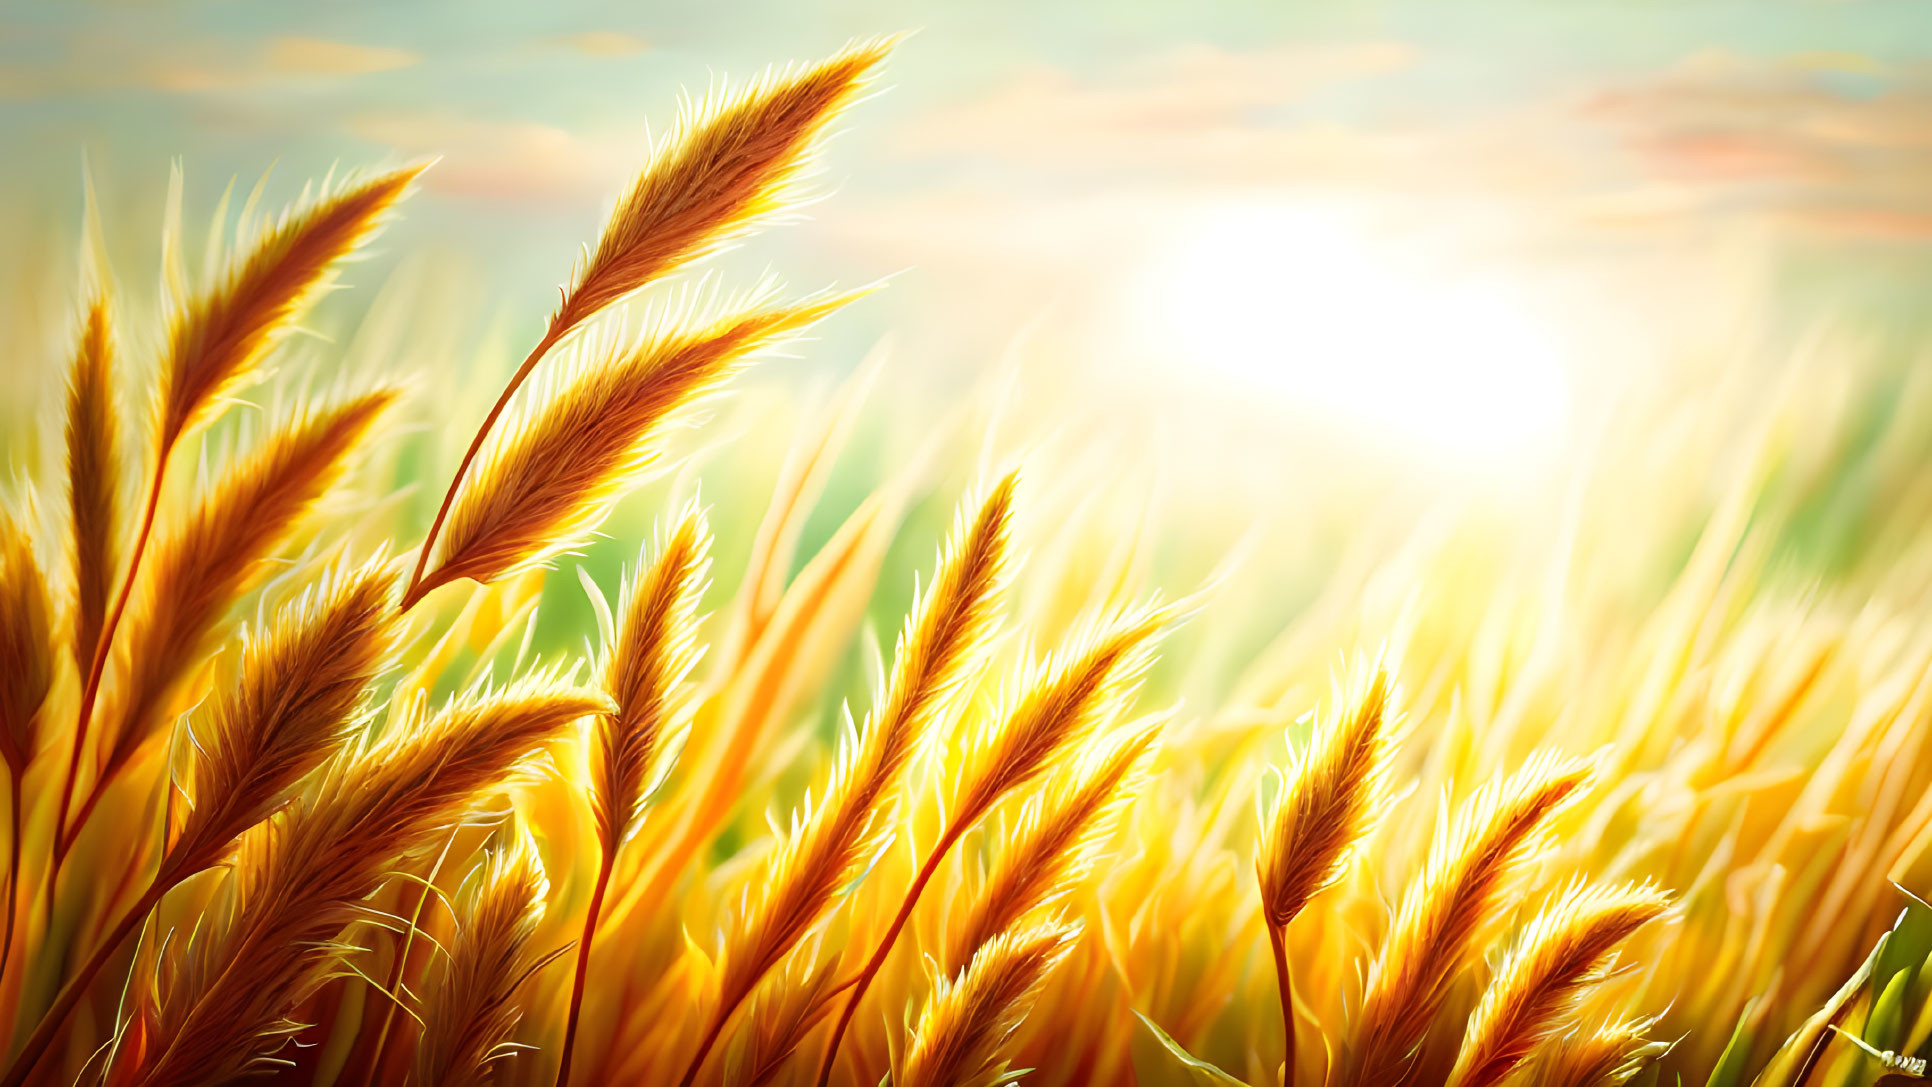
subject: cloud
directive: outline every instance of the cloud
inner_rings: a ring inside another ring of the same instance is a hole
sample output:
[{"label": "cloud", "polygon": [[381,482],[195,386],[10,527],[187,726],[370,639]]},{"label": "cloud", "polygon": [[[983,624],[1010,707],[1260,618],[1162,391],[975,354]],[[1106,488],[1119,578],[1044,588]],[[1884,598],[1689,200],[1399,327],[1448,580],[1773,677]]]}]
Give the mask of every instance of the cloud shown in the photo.
[{"label": "cloud", "polygon": [[121,36],[87,36],[70,39],[63,48],[48,47],[41,58],[0,65],[0,98],[19,100],[134,90],[189,95],[200,95],[296,85],[319,85],[413,66],[422,60],[416,53],[401,49],[309,37],[279,36],[251,43],[228,40],[142,42]]},{"label": "cloud", "polygon": [[348,134],[410,158],[442,156],[436,168],[425,175],[425,184],[440,191],[491,201],[581,202],[601,200],[629,176],[643,156],[643,131],[576,132],[537,121],[483,118],[443,109],[376,109],[351,115],[342,126]]},{"label": "cloud", "polygon": [[1807,56],[1770,60],[1705,51],[1651,78],[1606,90],[1589,101],[1582,114],[1614,131],[1651,177],[1696,191],[1702,208],[1712,214],[1755,214],[1797,231],[1840,238],[1932,239],[1932,69],[1877,65],[1852,57]]},{"label": "cloud", "polygon": [[597,57],[620,57],[636,55],[649,49],[648,42],[638,37],[624,32],[606,29],[580,32],[558,39],[562,45],[585,55]]}]

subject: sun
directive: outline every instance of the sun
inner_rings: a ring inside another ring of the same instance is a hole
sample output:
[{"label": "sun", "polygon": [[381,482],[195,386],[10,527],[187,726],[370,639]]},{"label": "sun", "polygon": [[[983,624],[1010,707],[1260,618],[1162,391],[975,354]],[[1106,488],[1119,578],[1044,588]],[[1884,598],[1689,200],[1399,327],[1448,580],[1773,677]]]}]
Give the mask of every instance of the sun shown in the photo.
[{"label": "sun", "polygon": [[1142,351],[1193,378],[1205,378],[1320,426],[1334,427],[1425,458],[1496,464],[1544,452],[1560,440],[1569,416],[1570,391],[1563,351],[1527,293],[1493,272],[1445,271],[1408,256],[1393,242],[1374,236],[1338,208],[1245,200],[1205,206],[1181,218],[1130,285],[1127,321]]}]

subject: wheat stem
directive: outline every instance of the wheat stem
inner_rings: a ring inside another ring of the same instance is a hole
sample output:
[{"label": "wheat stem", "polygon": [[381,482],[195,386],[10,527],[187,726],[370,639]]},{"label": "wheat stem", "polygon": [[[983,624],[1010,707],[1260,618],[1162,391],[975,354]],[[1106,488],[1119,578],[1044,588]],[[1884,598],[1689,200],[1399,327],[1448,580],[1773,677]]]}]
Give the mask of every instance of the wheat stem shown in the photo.
[{"label": "wheat stem", "polygon": [[923,891],[952,847],[962,836],[970,823],[960,822],[951,827],[930,852],[904,897],[899,909],[875,951],[856,977],[826,1047],[814,1082],[820,1087],[827,1085],[842,1040],[868,987],[883,965],[916,906]]},{"label": "wheat stem", "polygon": [[60,791],[58,814],[54,824],[54,846],[50,870],[46,882],[46,905],[51,917],[54,908],[59,874],[65,858],[99,798],[102,782],[96,781],[77,818],[71,835],[67,829],[75,786],[89,728],[114,636],[122,617],[151,534],[173,443],[164,440],[158,449],[156,467],[149,484],[146,501],[125,574],[101,630],[83,688],[66,775]]},{"label": "wheat stem", "polygon": [[574,977],[558,1071],[555,1082],[558,1087],[568,1086],[576,1033],[586,985],[587,971],[592,944],[612,873],[614,857],[609,851],[604,850],[578,949]]},{"label": "wheat stem", "polygon": [[558,331],[553,328],[536,345],[516,371],[478,429],[454,474],[420,549],[414,568],[398,605],[400,612],[406,613],[427,594],[420,587],[428,560],[438,536],[446,521],[461,483],[491,431],[509,403],[513,395],[558,338]]},{"label": "wheat stem", "polygon": [[24,775],[18,771],[10,771],[8,823],[9,851],[5,910],[4,933],[0,935],[0,979],[4,978],[10,955],[16,921],[22,833],[21,802]]},{"label": "wheat stem", "polygon": [[150,886],[114,927],[85,963],[66,982],[1,1080],[0,1087],[21,1087],[40,1059],[55,1040],[61,1026],[87,992],[93,981],[126,938],[142,923],[171,887],[158,874]]},{"label": "wheat stem", "polygon": [[1285,1052],[1281,1079],[1282,1087],[1294,1087],[1296,1076],[1296,1026],[1293,1009],[1293,992],[1289,961],[1287,953],[1284,928],[1269,924],[1268,929],[1282,1014]]}]

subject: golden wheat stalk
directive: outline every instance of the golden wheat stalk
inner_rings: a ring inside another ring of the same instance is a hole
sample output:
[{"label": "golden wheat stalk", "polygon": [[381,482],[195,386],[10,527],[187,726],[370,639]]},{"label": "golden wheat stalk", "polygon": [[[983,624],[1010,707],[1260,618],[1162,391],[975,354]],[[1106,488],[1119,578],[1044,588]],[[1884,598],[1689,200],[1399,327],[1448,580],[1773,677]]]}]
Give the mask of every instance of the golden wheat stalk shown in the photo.
[{"label": "golden wheat stalk", "polygon": [[8,769],[8,854],[4,929],[0,929],[0,976],[4,976],[11,949],[17,906],[23,823],[21,814],[26,772],[38,746],[42,709],[54,682],[55,670],[52,608],[48,588],[27,533],[11,515],[0,510],[0,752]]},{"label": "golden wheat stalk", "polygon": [[343,475],[349,458],[397,394],[383,388],[328,406],[308,409],[272,430],[252,454],[228,470],[194,512],[160,539],[140,604],[132,613],[121,656],[119,700],[102,737],[99,768],[83,802],[61,840],[60,852],[70,849],[116,774],[165,721],[176,691],[207,652],[231,603],[261,575],[265,562]]},{"label": "golden wheat stalk", "polygon": [[108,302],[103,292],[90,303],[68,382],[68,403],[65,432],[74,591],[72,652],[78,669],[88,668],[96,651],[116,571],[116,539],[120,529],[117,509],[121,476],[119,425],[113,395],[113,358]]},{"label": "golden wheat stalk", "polygon": [[1255,864],[1265,923],[1268,927],[1282,1014],[1285,1053],[1282,1082],[1293,1087],[1297,1052],[1293,986],[1287,953],[1286,928],[1313,897],[1334,884],[1345,873],[1353,848],[1371,830],[1383,802],[1390,755],[1387,724],[1390,691],[1387,673],[1378,665],[1365,692],[1351,704],[1338,697],[1334,712],[1318,722],[1305,750],[1291,757],[1271,812],[1264,816]]},{"label": "golden wheat stalk", "polygon": [[1508,779],[1483,785],[1453,819],[1440,818],[1423,874],[1409,884],[1389,934],[1370,970],[1360,1012],[1352,1028],[1343,1083],[1374,1087],[1399,1081],[1446,998],[1450,985],[1476,953],[1500,895],[1514,869],[1535,852],[1549,819],[1581,794],[1591,777],[1590,765],[1547,753],[1533,758]]},{"label": "golden wheat stalk", "polygon": [[651,566],[623,591],[616,640],[605,661],[604,682],[617,710],[599,719],[592,754],[590,794],[598,822],[600,842],[607,855],[613,855],[636,829],[652,786],[663,770],[659,760],[663,745],[675,735],[690,707],[680,690],[702,652],[697,640],[698,605],[707,585],[711,537],[703,513],[693,504],[682,512]]},{"label": "golden wheat stalk", "polygon": [[393,601],[396,576],[393,564],[379,559],[357,568],[338,568],[277,612],[260,639],[245,639],[238,676],[189,727],[198,754],[190,773],[193,803],[146,890],[109,929],[109,934],[66,981],[7,1074],[9,1087],[25,1078],[116,950],[169,891],[193,875],[226,861],[241,835],[287,803],[296,784],[340,748],[362,723],[367,687],[384,666],[394,640]]},{"label": "golden wheat stalk", "polygon": [[1009,1081],[1006,1043],[1032,1006],[1052,969],[1070,950],[1079,932],[1078,926],[1048,925],[1003,933],[979,949],[968,966],[956,978],[940,980],[917,1020],[902,1066],[892,1080],[896,1087],[995,1087]]},{"label": "golden wheat stalk", "polygon": [[1009,528],[1017,476],[1011,473],[996,484],[969,520],[963,506],[931,586],[918,594],[895,650],[893,669],[880,700],[857,735],[848,735],[821,803],[814,807],[809,796],[787,839],[757,883],[759,890],[727,945],[717,1007],[682,1080],[688,1087],[731,1015],[775,965],[827,916],[840,895],[887,843],[900,778],[989,645],[1007,576]]},{"label": "golden wheat stalk", "polygon": [[[279,337],[285,334],[328,285],[335,266],[365,241],[424,166],[416,166],[381,175],[287,214],[258,240],[248,256],[223,273],[213,287],[185,303],[173,316],[160,382],[153,470],[120,587],[101,627],[85,678],[55,826],[54,866],[56,873],[72,841],[68,818],[98,694],[116,632],[133,589],[151,535],[168,467],[179,441],[188,430],[209,418],[217,405],[246,381]],[[56,879],[48,878],[50,904]]]},{"label": "golden wheat stalk", "polygon": [[645,337],[637,346],[619,349],[536,408],[525,423],[504,437],[487,463],[461,488],[449,513],[436,564],[421,574],[404,594],[406,608],[437,587],[462,577],[485,583],[541,563],[586,538],[656,456],[653,438],[667,417],[724,382],[746,357],[808,326],[857,296],[849,294],[812,301],[734,313],[695,330],[672,328]]},{"label": "golden wheat stalk", "polygon": [[194,800],[162,864],[162,877],[200,871],[220,862],[241,833],[284,805],[295,785],[350,739],[363,724],[368,686],[386,666],[397,630],[391,611],[397,574],[392,562],[380,557],[356,568],[339,567],[280,610],[260,642],[243,637],[241,675],[197,725],[191,718],[197,756],[192,765],[189,794]]},{"label": "golden wheat stalk", "polygon": [[1038,779],[1129,704],[1153,662],[1155,637],[1181,614],[1171,605],[1132,609],[1120,615],[1098,632],[1076,640],[1077,649],[1026,671],[1017,689],[1024,692],[996,726],[975,728],[944,805],[946,828],[925,858],[879,942],[860,971],[825,1047],[816,1081],[818,1087],[827,1085],[843,1038],[873,978],[877,976],[926,888],[955,844],[1006,796]]},{"label": "golden wheat stalk", "polygon": [[721,1083],[729,1087],[761,1087],[775,1079],[812,1030],[831,1011],[835,998],[844,988],[835,982],[837,957],[820,957],[814,941],[809,941],[790,956],[782,970],[752,998],[739,1036],[726,1053]]},{"label": "golden wheat stalk", "polygon": [[703,514],[694,504],[683,512],[652,565],[622,595],[622,617],[605,662],[605,685],[616,711],[599,718],[592,753],[590,796],[598,820],[600,852],[598,872],[580,938],[556,1083],[567,1085],[592,947],[619,849],[636,827],[653,784],[661,775],[659,746],[674,734],[689,703],[681,689],[700,652],[696,638],[699,601],[706,587],[710,538]]},{"label": "golden wheat stalk", "polygon": [[456,929],[447,949],[447,959],[425,993],[423,1023],[410,1082],[416,1087],[487,1087],[496,1081],[497,1063],[515,1052],[510,1040],[523,1014],[516,996],[524,984],[554,956],[537,954],[530,944],[543,913],[547,883],[532,843],[522,843],[493,850],[455,909]]},{"label": "golden wheat stalk", "polygon": [[1546,1041],[1573,1025],[1577,1004],[1586,991],[1601,980],[1618,947],[1640,929],[1663,916],[1669,907],[1668,895],[1650,886],[1602,887],[1577,881],[1550,901],[1526,929],[1519,942],[1497,970],[1471,1018],[1449,1081],[1451,1087],[1496,1087]]},{"label": "golden wheat stalk", "polygon": [[560,684],[550,673],[522,678],[500,692],[461,696],[426,726],[407,728],[361,752],[339,756],[325,771],[316,792],[297,803],[273,833],[247,838],[224,916],[210,921],[191,947],[167,962],[159,994],[142,1009],[124,1080],[146,1087],[185,1087],[226,1081],[278,1065],[273,1051],[298,1028],[287,1016],[326,979],[344,949],[335,939],[344,928],[368,917],[362,904],[399,862],[429,847],[517,771],[527,758],[577,720],[611,708],[604,696]]},{"label": "golden wheat stalk", "polygon": [[1159,741],[1164,722],[1159,720],[1127,730],[1124,736],[1098,748],[1047,783],[1040,795],[1030,801],[1017,826],[999,847],[983,885],[955,929],[943,962],[950,972],[965,967],[976,951],[1001,933],[1017,926],[1027,915],[1055,905],[1092,871],[1101,847],[1112,837],[1124,812],[1138,794]]},{"label": "golden wheat stalk", "polygon": [[860,44],[795,75],[754,83],[743,90],[682,114],[674,136],[649,162],[614,210],[597,246],[575,276],[541,338],[516,371],[478,429],[455,472],[425,538],[409,583],[411,592],[422,579],[431,553],[471,466],[513,396],[550,349],[599,312],[668,273],[715,250],[788,206],[794,182],[809,164],[815,137],[856,97],[891,43],[880,41]]},{"label": "golden wheat stalk", "polygon": [[1633,1079],[1648,1066],[1670,1049],[1670,1043],[1651,1040],[1649,1036],[1656,1023],[1654,1018],[1639,1018],[1604,1024],[1593,1029],[1570,1031],[1545,1043],[1531,1061],[1529,1079],[1540,1087],[1617,1087]]}]

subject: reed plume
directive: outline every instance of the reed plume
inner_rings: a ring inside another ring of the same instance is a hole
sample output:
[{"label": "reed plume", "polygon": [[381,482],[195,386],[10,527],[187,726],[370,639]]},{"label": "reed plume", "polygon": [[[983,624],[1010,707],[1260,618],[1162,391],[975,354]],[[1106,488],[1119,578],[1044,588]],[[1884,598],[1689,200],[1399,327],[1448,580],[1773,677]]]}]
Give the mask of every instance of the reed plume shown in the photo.
[{"label": "reed plume", "polygon": [[228,859],[239,837],[288,803],[296,784],[344,745],[363,721],[368,686],[385,664],[394,640],[393,595],[397,575],[390,562],[379,559],[355,568],[339,567],[279,609],[259,639],[244,638],[238,676],[189,727],[197,756],[189,772],[192,804],[145,891],[110,927],[108,934],[66,981],[9,1070],[5,1083],[10,1087],[24,1079],[113,954],[162,898],[183,881]]},{"label": "reed plume", "polygon": [[48,587],[27,533],[12,515],[0,510],[0,752],[17,781],[36,750],[40,713],[54,680],[53,614]]},{"label": "reed plume", "polygon": [[679,267],[702,258],[787,206],[794,180],[808,167],[814,138],[860,93],[871,70],[883,59],[890,42],[862,43],[799,73],[757,83],[682,114],[674,137],[655,153],[615,209],[595,249],[578,270],[540,340],[512,376],[478,430],[458,466],[423,543],[409,586],[413,594],[475,458],[511,399],[549,350],[597,313]]},{"label": "reed plume", "polygon": [[979,949],[970,963],[955,979],[941,979],[913,1027],[910,1045],[894,1083],[900,1087],[996,1087],[1009,1081],[1007,1041],[1031,1008],[1048,975],[1071,948],[1079,932],[1078,926],[1045,925],[1003,933]]},{"label": "reed plume", "polygon": [[1591,776],[1590,765],[1546,754],[1536,757],[1507,779],[1482,786],[1453,819],[1441,818],[1423,873],[1410,883],[1389,933],[1370,969],[1360,1013],[1352,1027],[1342,1083],[1376,1087],[1397,1084],[1444,1002],[1450,985],[1481,947],[1480,936],[1493,921],[1492,912],[1513,870],[1535,851],[1549,819],[1583,792]]},{"label": "reed plume", "polygon": [[161,373],[157,446],[168,451],[185,431],[205,420],[216,405],[248,379],[278,338],[284,335],[328,286],[336,266],[370,237],[384,215],[426,166],[417,164],[343,188],[285,216],[259,238],[247,256],[221,275],[213,287],[190,300],[174,315],[166,358]]},{"label": "reed plume", "polygon": [[838,897],[889,842],[894,797],[907,766],[984,654],[993,634],[998,604],[1007,578],[1009,528],[1017,476],[1010,474],[997,483],[969,521],[963,507],[931,585],[919,594],[896,647],[893,669],[880,700],[855,736],[849,733],[821,802],[815,807],[808,796],[788,838],[757,883],[758,890],[726,947],[717,1009],[683,1080],[688,1087],[730,1016],[769,971],[830,912]]},{"label": "reed plume", "polygon": [[662,772],[659,757],[662,745],[678,731],[690,707],[681,690],[702,651],[697,641],[698,605],[707,584],[711,536],[703,514],[694,504],[683,511],[652,565],[624,590],[616,643],[610,647],[604,667],[604,683],[617,711],[599,718],[592,753],[590,794],[604,854],[612,857],[637,827],[655,778]]},{"label": "reed plume", "polygon": [[974,728],[944,804],[947,827],[925,858],[873,953],[861,969],[827,1043],[816,1080],[818,1087],[828,1084],[842,1039],[870,984],[877,975],[926,888],[952,847],[1004,797],[1039,778],[1129,703],[1153,661],[1154,638],[1180,614],[1172,605],[1130,609],[1097,632],[1075,643],[1079,648],[1025,671],[1018,688],[1023,694],[996,726]]},{"label": "reed plume", "polygon": [[1091,872],[1101,848],[1114,834],[1124,810],[1132,803],[1145,779],[1165,722],[1157,721],[1130,729],[1125,736],[1098,748],[1048,782],[1039,795],[1029,802],[1017,826],[998,847],[983,885],[956,926],[944,964],[953,972],[966,966],[976,951],[1001,933],[1017,927],[1027,915],[1054,906]]},{"label": "reed plume", "polygon": [[379,557],[355,568],[339,567],[280,610],[259,642],[244,636],[240,676],[193,728],[197,755],[190,774],[191,805],[163,863],[162,877],[201,871],[220,862],[241,834],[286,804],[295,785],[351,739],[365,722],[368,686],[385,667],[396,635],[392,601],[398,574],[390,560]]},{"label": "reed plume", "polygon": [[1546,1042],[1532,1059],[1527,1079],[1541,1087],[1617,1087],[1630,1081],[1670,1048],[1670,1043],[1653,1041],[1649,1037],[1656,1024],[1655,1019],[1647,1017],[1603,1024],[1592,1029],[1572,1031]]},{"label": "reed plume", "polygon": [[[395,171],[346,188],[285,216],[259,238],[247,256],[219,275],[213,287],[187,301],[174,313],[160,376],[152,474],[147,484],[145,508],[135,531],[121,584],[101,625],[83,683],[81,701],[55,823],[55,870],[59,867],[73,836],[68,817],[100,687],[119,625],[145,555],[171,458],[184,433],[211,417],[216,406],[246,382],[274,344],[326,288],[337,264],[365,241],[424,166]],[[98,784],[79,822],[99,794]],[[55,880],[48,880],[50,904]]]},{"label": "reed plume", "polygon": [[1500,966],[1473,1014],[1449,1081],[1451,1087],[1491,1087],[1502,1082],[1537,1049],[1566,1028],[1573,1028],[1577,1002],[1603,975],[1617,948],[1637,931],[1662,916],[1669,907],[1669,897],[1649,886],[1602,887],[1578,881],[1555,897],[1529,925],[1516,947]]},{"label": "reed plume", "polygon": [[406,608],[437,587],[463,577],[486,583],[538,564],[584,539],[656,456],[652,438],[668,416],[725,381],[748,356],[819,320],[855,297],[844,295],[798,304],[737,312],[698,329],[668,329],[647,336],[637,345],[617,350],[532,411],[528,421],[504,437],[486,464],[461,488],[451,509],[435,565],[416,578],[403,597]]},{"label": "reed plume", "polygon": [[752,999],[737,1040],[727,1051],[721,1083],[729,1087],[762,1087],[776,1078],[816,1025],[829,1013],[843,987],[836,983],[837,958],[821,958],[810,941],[787,958],[785,965]]},{"label": "reed plume", "polygon": [[553,957],[537,954],[531,943],[544,910],[547,882],[532,845],[525,843],[494,850],[455,908],[456,926],[444,963],[425,993],[423,1023],[410,1081],[413,1087],[487,1087],[496,1080],[496,1064],[514,1054],[511,1038],[523,1014],[516,998],[521,987]]},{"label": "reed plume", "polygon": [[90,302],[68,381],[65,437],[74,588],[72,653],[78,669],[87,670],[97,649],[116,570],[115,542],[120,529],[118,506],[122,470],[119,425],[113,393],[113,357],[108,299],[103,291]]},{"label": "reed plume", "polygon": [[260,577],[277,548],[295,532],[307,514],[341,479],[349,458],[397,396],[385,389],[357,395],[330,406],[308,408],[273,429],[254,452],[224,473],[195,510],[158,540],[153,566],[123,642],[117,703],[103,733],[97,774],[63,841],[72,845],[104,792],[124,765],[166,720],[177,690],[209,648],[231,603]]},{"label": "reed plume", "polygon": [[425,725],[406,728],[357,753],[344,753],[325,768],[319,787],[291,808],[285,820],[246,840],[223,917],[211,922],[190,947],[166,962],[158,992],[142,1009],[138,1036],[123,1046],[129,1063],[118,1078],[147,1087],[199,1087],[270,1069],[281,1063],[274,1051],[301,1027],[288,1017],[327,978],[345,949],[338,934],[369,915],[361,903],[401,861],[429,847],[515,773],[528,757],[578,719],[610,708],[605,698],[540,674],[522,678],[500,692],[465,694]]},{"label": "reed plume", "polygon": [[1386,723],[1390,693],[1386,671],[1377,666],[1366,691],[1350,705],[1338,700],[1333,712],[1318,722],[1305,750],[1291,757],[1271,812],[1263,817],[1255,865],[1265,923],[1268,927],[1282,1014],[1285,1052],[1283,1083],[1293,1084],[1297,1049],[1293,986],[1286,946],[1286,928],[1314,896],[1333,885],[1345,873],[1353,848],[1370,831],[1384,800],[1389,757]]},{"label": "reed plume", "polygon": [[567,1084],[593,943],[619,849],[639,823],[654,780],[660,773],[659,746],[673,734],[690,705],[681,688],[700,653],[696,638],[698,604],[705,588],[711,538],[701,511],[688,506],[661,548],[656,562],[622,593],[621,620],[606,656],[604,682],[616,711],[599,718],[592,747],[590,797],[598,821],[600,854],[598,873],[580,937],[556,1083]]},{"label": "reed plume", "polygon": [[4,757],[8,774],[8,855],[4,928],[0,928],[0,977],[9,961],[16,916],[24,824],[21,813],[27,768],[39,746],[42,710],[55,679],[53,610],[48,587],[33,551],[32,541],[13,516],[0,510],[0,757]]}]

